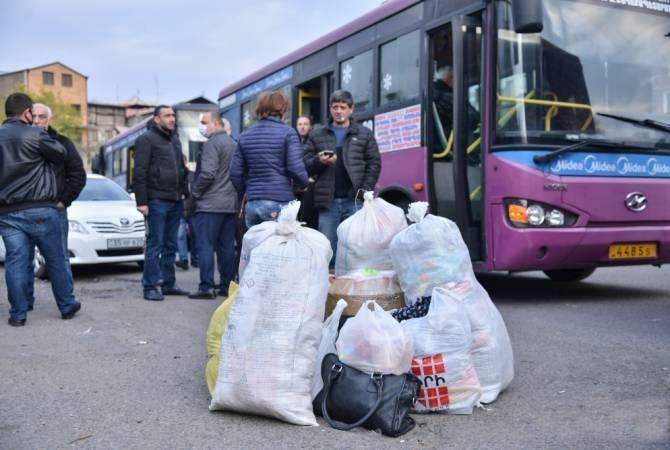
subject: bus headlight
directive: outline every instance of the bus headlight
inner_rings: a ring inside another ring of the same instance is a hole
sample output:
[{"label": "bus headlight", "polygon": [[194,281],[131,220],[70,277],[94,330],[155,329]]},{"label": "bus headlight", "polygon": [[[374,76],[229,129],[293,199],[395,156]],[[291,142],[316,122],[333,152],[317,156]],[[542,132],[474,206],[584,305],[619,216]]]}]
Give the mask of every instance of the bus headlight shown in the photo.
[{"label": "bus headlight", "polygon": [[534,226],[538,226],[542,225],[545,219],[545,212],[541,205],[536,204],[532,204],[527,208],[528,224]]},{"label": "bus headlight", "polygon": [[508,221],[514,226],[521,228],[541,228],[562,227],[571,226],[575,224],[577,220],[577,215],[571,213],[547,204],[524,199],[506,199],[505,203]]}]

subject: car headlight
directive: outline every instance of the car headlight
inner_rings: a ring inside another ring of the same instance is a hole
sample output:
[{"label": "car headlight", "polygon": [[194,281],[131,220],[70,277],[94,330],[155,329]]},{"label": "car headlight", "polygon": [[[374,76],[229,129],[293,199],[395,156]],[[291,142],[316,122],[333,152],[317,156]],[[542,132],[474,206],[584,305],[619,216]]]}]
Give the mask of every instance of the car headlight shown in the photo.
[{"label": "car headlight", "polygon": [[508,219],[513,226],[523,228],[537,228],[566,227],[574,225],[577,220],[577,215],[553,206],[539,202],[523,199],[506,199],[505,202]]},{"label": "car headlight", "polygon": [[69,220],[69,231],[72,232],[76,232],[86,234],[88,234],[88,232],[84,226],[80,222],[73,220]]}]

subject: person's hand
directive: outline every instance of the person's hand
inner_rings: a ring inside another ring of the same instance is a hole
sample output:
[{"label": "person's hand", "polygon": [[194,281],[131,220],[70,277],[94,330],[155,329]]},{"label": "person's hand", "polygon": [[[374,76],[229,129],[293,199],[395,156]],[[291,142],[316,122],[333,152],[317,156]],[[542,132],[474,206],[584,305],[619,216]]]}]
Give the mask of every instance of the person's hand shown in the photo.
[{"label": "person's hand", "polygon": [[148,214],[149,209],[148,205],[140,205],[142,206],[137,206],[137,210],[141,213],[146,217]]},{"label": "person's hand", "polygon": [[327,165],[329,166],[335,164],[337,160],[337,156],[331,151],[323,151],[319,153],[319,160],[321,164]]}]

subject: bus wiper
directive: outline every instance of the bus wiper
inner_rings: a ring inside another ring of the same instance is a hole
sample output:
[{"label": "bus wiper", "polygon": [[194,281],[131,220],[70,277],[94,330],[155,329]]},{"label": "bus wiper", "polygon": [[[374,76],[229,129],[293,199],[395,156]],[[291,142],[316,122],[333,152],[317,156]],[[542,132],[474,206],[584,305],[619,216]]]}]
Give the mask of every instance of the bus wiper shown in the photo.
[{"label": "bus wiper", "polygon": [[537,164],[541,164],[549,161],[553,159],[561,154],[579,149],[588,145],[593,142],[589,140],[583,140],[570,145],[561,147],[547,154],[543,155],[535,155],[532,160]]},{"label": "bus wiper", "polygon": [[670,133],[670,124],[646,118],[647,119],[637,119],[629,117],[598,112],[595,114],[602,116],[625,122],[645,127]]},{"label": "bus wiper", "polygon": [[[631,148],[644,148],[641,146],[634,145],[619,141],[613,141],[589,139],[582,139],[573,144],[557,148],[557,149],[547,154],[541,155],[534,155],[533,160],[537,165],[550,161],[561,154],[573,151],[587,146],[606,147]],[[643,147],[648,149],[649,147]]]}]

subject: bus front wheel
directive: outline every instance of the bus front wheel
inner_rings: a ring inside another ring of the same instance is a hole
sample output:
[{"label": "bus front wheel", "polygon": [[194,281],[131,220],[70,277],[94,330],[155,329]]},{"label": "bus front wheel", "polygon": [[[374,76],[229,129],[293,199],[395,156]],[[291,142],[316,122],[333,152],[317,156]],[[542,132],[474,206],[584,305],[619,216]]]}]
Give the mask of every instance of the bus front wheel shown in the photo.
[{"label": "bus front wheel", "polygon": [[581,269],[573,269],[551,270],[547,270],[543,271],[551,280],[559,282],[575,282],[583,280],[593,274],[596,269],[594,268],[585,268]]}]

